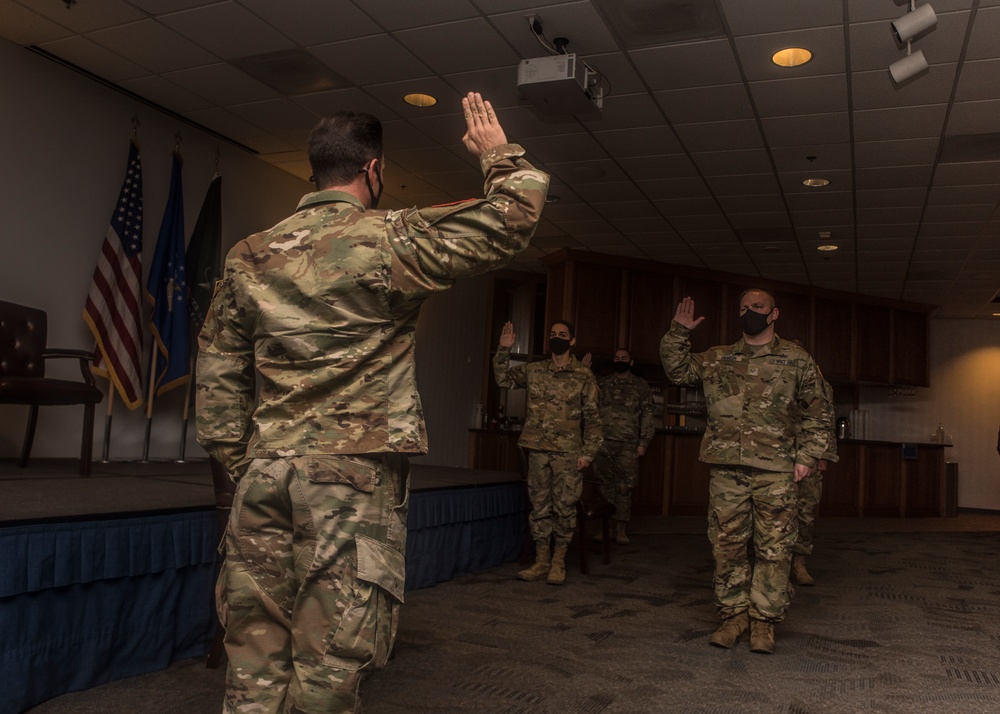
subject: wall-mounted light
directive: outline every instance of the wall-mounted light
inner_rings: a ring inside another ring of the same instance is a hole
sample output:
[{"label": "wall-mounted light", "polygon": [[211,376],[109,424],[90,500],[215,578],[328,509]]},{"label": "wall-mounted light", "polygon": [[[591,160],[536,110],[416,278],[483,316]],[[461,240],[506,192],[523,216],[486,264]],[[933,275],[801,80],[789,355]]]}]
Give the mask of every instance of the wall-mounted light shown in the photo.
[{"label": "wall-mounted light", "polygon": [[897,20],[891,23],[891,30],[897,42],[906,42],[907,56],[889,65],[890,76],[895,83],[899,84],[928,69],[929,65],[922,51],[912,52],[912,41],[914,37],[936,25],[937,21],[936,15],[933,9],[928,3],[916,9],[914,0],[910,0],[910,12]]}]

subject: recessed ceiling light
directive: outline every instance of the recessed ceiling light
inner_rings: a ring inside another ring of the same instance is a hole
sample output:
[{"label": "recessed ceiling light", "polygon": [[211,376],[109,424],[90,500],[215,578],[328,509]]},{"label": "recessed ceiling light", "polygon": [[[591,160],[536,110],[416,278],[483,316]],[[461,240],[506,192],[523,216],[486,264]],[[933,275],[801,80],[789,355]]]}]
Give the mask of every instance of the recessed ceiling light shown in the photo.
[{"label": "recessed ceiling light", "polygon": [[992,313],[992,316],[999,317],[1000,317],[1000,312],[996,313]]},{"label": "recessed ceiling light", "polygon": [[829,185],[830,183],[829,179],[819,178],[808,178],[804,180],[803,179],[802,184],[808,187],[823,187]]},{"label": "recessed ceiling light", "polygon": [[804,64],[811,60],[812,56],[811,52],[804,48],[792,47],[780,50],[773,55],[771,59],[774,64],[784,67],[796,67]]},{"label": "recessed ceiling light", "polygon": [[430,95],[418,93],[412,93],[404,96],[403,100],[410,105],[418,107],[429,107],[434,105],[437,103],[437,99]]},{"label": "recessed ceiling light", "polygon": [[839,246],[831,244],[825,244],[817,246],[817,250],[827,252],[839,250]]}]

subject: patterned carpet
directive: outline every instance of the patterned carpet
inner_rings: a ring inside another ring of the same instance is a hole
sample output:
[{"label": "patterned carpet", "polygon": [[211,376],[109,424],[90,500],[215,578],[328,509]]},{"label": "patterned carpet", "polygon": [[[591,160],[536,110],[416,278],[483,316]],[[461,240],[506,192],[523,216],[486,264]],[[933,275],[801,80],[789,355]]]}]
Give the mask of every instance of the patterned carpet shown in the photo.
[{"label": "patterned carpet", "polygon": [[[817,551],[809,563],[818,586],[798,589],[786,622],[777,627],[777,651],[771,656],[750,653],[745,640],[730,652],[709,646],[706,639],[717,624],[710,594],[711,560],[705,535],[639,533],[630,546],[615,546],[610,566],[601,564],[594,544],[589,577],[571,569],[565,587],[516,581],[516,563],[407,594],[396,652],[389,666],[365,683],[366,714],[626,714],[847,713],[860,712],[957,714],[1000,711],[1000,536],[995,532],[938,533],[825,533],[817,536]],[[62,697],[30,710],[34,713],[219,712],[221,701],[222,672],[205,670],[202,662],[187,661],[161,672]]]}]

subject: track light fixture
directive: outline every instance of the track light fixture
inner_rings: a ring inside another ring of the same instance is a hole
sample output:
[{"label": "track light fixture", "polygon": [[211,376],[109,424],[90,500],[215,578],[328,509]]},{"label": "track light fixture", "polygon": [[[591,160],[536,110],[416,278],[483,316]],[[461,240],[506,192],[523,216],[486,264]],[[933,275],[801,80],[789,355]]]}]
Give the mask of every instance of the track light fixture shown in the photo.
[{"label": "track light fixture", "polygon": [[918,10],[915,6],[915,0],[910,0],[910,12],[897,20],[891,23],[891,30],[897,42],[906,42],[907,56],[889,65],[890,76],[895,83],[899,84],[928,69],[929,65],[922,51],[912,52],[912,41],[914,37],[936,25],[937,17],[932,7],[928,4],[923,5]]},{"label": "track light fixture", "polygon": [[926,4],[917,9],[911,0],[911,10],[906,15],[891,23],[892,32],[898,42],[908,42],[917,35],[935,26],[937,22],[937,17],[931,5]]},{"label": "track light fixture", "polygon": [[928,69],[929,65],[922,51],[920,49],[912,54],[908,53],[907,56],[893,63],[889,67],[889,71],[894,83],[899,84],[913,77],[923,71]]}]

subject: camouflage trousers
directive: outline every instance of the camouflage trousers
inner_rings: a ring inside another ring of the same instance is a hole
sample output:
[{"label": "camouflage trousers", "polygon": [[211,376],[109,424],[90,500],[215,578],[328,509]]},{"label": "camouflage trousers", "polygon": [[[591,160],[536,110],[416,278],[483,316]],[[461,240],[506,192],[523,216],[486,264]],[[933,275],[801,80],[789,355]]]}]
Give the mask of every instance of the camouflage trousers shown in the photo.
[{"label": "camouflage trousers", "polygon": [[816,471],[797,483],[798,496],[797,501],[798,535],[797,540],[793,548],[793,553],[800,555],[810,555],[813,551],[813,536],[816,517],[816,508],[820,501],[822,490],[822,474]]},{"label": "camouflage trousers", "polygon": [[528,450],[528,469],[527,482],[529,498],[532,508],[529,518],[529,529],[534,541],[548,543],[551,538],[557,544],[568,544],[572,538],[577,522],[576,504],[582,494],[582,474],[577,468],[578,454],[535,450]]},{"label": "camouflage trousers", "polygon": [[[796,537],[796,507],[797,490],[792,472],[773,472],[741,466],[712,466],[711,471],[708,533],[715,561],[714,588],[716,602],[723,620],[748,611],[751,618],[775,622],[782,621],[790,601],[789,573],[793,547]],[[752,536],[755,556],[752,567],[748,557],[748,546]]]},{"label": "camouflage trousers", "polygon": [[238,483],[224,541],[225,555],[217,586],[217,609],[224,628],[228,664],[224,712],[240,714],[360,712],[359,688],[364,675],[385,665],[394,641],[404,589],[408,461],[398,453],[365,456],[310,456],[254,460]]},{"label": "camouflage trousers", "polygon": [[638,467],[637,444],[628,442],[605,440],[595,456],[593,464],[594,471],[601,482],[601,491],[604,497],[615,506],[615,512],[612,518],[618,521],[629,521],[631,511],[632,492],[638,480]]}]

